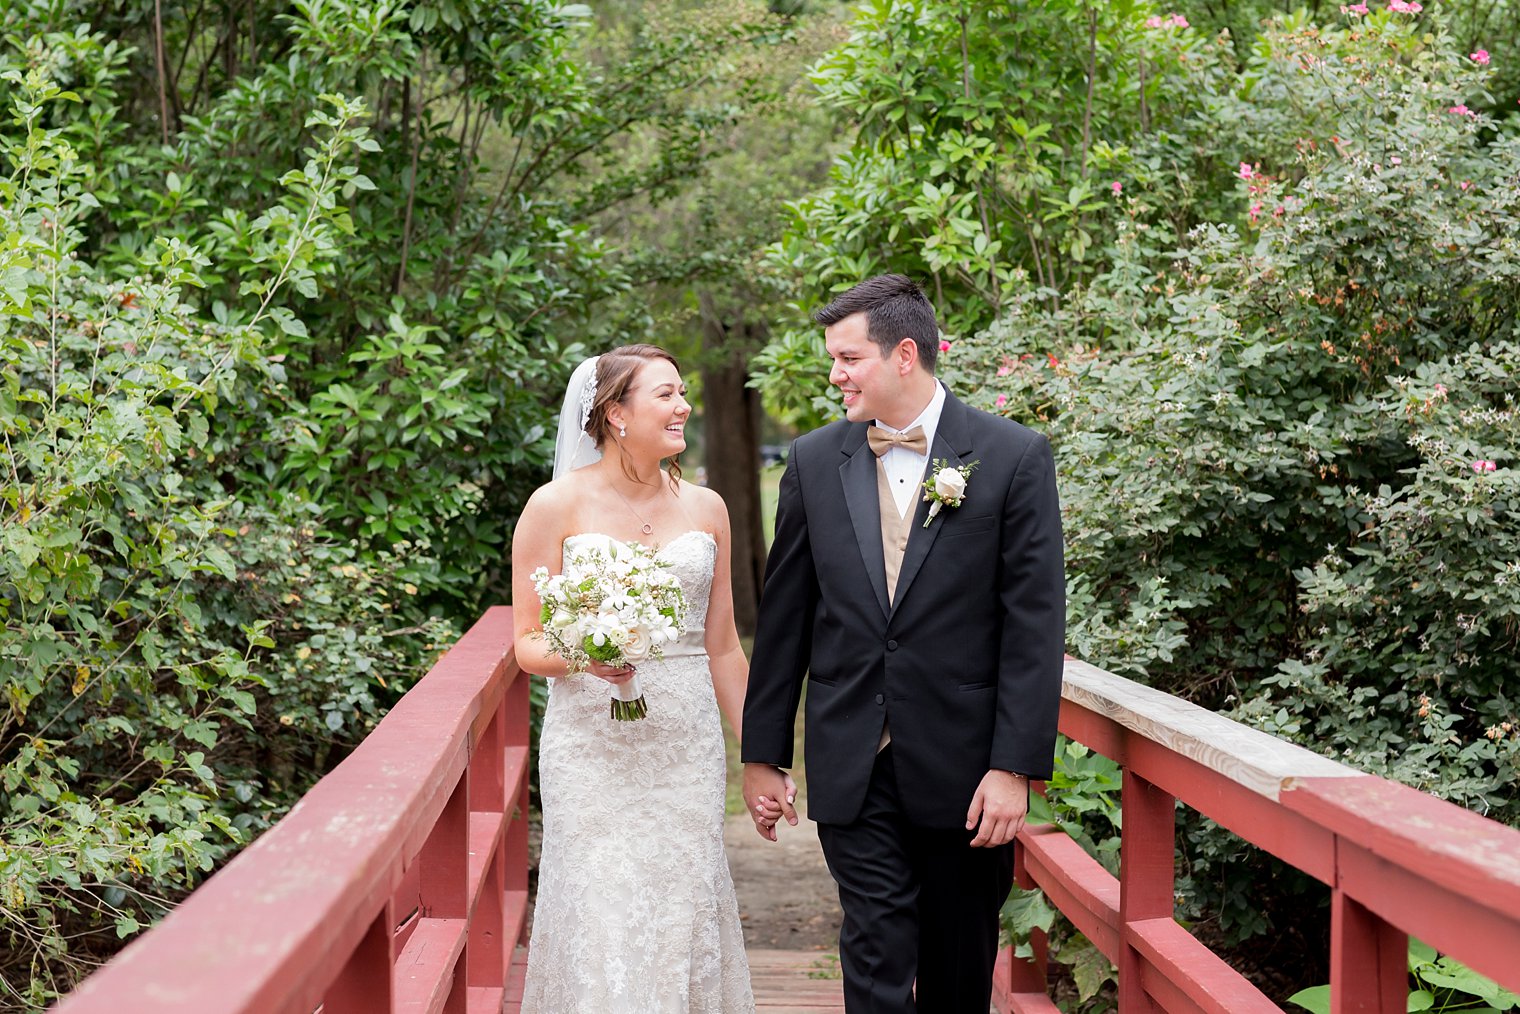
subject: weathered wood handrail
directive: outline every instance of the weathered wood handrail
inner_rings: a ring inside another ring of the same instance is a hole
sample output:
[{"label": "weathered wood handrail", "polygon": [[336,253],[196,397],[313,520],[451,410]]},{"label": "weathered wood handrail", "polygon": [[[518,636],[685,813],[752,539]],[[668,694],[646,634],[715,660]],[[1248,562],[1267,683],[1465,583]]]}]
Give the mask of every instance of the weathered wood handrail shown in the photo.
[{"label": "weathered wood handrail", "polygon": [[[1123,769],[1121,875],[1117,880],[1059,829],[1044,825],[1023,830],[1017,876],[1024,887],[1036,886],[1118,967],[1120,1011],[1276,1012],[1276,1005],[1174,920],[1174,812],[1177,799],[1331,888],[1331,1010],[1404,1014],[1408,987],[1406,951],[1409,932],[1514,991],[1520,983],[1520,832],[1414,789],[1363,773],[1168,695],[1080,662],[1067,660],[1060,723],[1063,734],[1118,762]],[[1000,954],[994,999],[1001,1012],[1054,1012],[1047,993],[1043,941],[1036,939],[1033,960],[1014,959],[1009,949]]]},{"label": "weathered wood handrail", "polygon": [[343,761],[306,794],[286,817],[207,881],[170,915],[88,979],[57,1007],[62,1014],[288,1014],[377,1014],[394,1011],[499,1012],[527,907],[528,682],[514,661],[510,608],[491,608]]}]

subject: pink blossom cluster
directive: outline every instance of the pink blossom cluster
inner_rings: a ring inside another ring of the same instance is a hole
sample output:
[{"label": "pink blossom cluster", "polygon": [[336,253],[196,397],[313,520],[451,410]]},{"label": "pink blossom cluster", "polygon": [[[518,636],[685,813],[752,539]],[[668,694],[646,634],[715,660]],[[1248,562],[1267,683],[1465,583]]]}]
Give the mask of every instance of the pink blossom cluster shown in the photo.
[{"label": "pink blossom cluster", "polygon": [[1470,58],[1474,63],[1485,66],[1490,64],[1490,54],[1485,49],[1478,49],[1470,54]]},{"label": "pink blossom cluster", "polygon": [[1188,20],[1180,14],[1172,13],[1166,16],[1153,16],[1147,19],[1145,23],[1146,27],[1156,29],[1167,27],[1186,28],[1190,27]]},{"label": "pink blossom cluster", "polygon": [[1340,8],[1341,13],[1360,16],[1364,16],[1369,13],[1369,9],[1366,3],[1357,3],[1350,5],[1342,5]]},{"label": "pink blossom cluster", "polygon": [[1421,12],[1423,8],[1422,4],[1415,2],[1406,2],[1406,0],[1389,0],[1387,9],[1391,12],[1416,14]]},{"label": "pink blossom cluster", "polygon": [[1005,407],[1008,401],[1006,394],[999,394],[996,399],[996,408],[1001,409]]},{"label": "pink blossom cluster", "polygon": [[1449,108],[1448,112],[1452,114],[1472,118],[1476,118],[1478,114],[1464,104],[1460,103]]},{"label": "pink blossom cluster", "polygon": [[1473,462],[1471,466],[1475,473],[1490,473],[1496,471],[1498,466],[1495,461],[1480,459]]}]

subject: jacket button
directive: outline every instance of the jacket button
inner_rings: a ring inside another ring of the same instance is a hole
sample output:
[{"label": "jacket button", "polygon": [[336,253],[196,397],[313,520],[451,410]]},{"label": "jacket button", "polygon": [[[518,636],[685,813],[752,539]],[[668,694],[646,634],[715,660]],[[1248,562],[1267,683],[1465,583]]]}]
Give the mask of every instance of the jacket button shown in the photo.
[{"label": "jacket button", "polygon": [[875,701],[878,705],[882,705],[884,702],[884,694],[875,694]]},{"label": "jacket button", "polygon": [[886,642],[886,646],[889,651],[895,651],[898,647],[898,642],[894,639],[890,639]]}]

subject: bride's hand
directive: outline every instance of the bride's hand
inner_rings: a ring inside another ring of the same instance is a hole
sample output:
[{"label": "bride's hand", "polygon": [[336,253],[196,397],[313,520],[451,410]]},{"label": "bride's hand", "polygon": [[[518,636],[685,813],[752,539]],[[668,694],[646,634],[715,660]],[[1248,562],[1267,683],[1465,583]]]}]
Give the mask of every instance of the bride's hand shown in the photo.
[{"label": "bride's hand", "polygon": [[592,660],[587,669],[588,673],[613,685],[621,685],[634,677],[635,673],[635,667],[629,663],[621,667],[614,667],[598,661]]}]

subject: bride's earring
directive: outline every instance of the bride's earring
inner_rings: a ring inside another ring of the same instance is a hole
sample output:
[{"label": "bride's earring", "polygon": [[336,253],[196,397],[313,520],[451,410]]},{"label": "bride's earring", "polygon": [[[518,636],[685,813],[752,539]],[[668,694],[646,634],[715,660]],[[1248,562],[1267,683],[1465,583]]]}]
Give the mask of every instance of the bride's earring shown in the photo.
[{"label": "bride's earring", "polygon": [[626,438],[627,433],[626,426],[621,426],[619,430],[619,437]]}]

